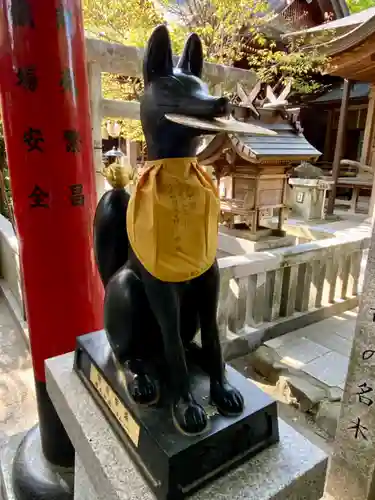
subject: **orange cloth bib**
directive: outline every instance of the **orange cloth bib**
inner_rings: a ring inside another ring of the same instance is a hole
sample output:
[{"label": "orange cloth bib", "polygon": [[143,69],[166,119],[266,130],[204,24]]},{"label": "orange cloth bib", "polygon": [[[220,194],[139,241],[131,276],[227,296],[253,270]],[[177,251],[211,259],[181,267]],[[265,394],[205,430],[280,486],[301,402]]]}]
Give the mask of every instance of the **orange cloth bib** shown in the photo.
[{"label": "orange cloth bib", "polygon": [[196,158],[178,158],[148,162],[131,196],[127,210],[127,230],[130,243],[134,252],[147,271],[155,277],[166,282],[182,282],[201,275],[211,267],[216,257],[218,237],[219,199],[216,188],[209,176],[197,163]]}]

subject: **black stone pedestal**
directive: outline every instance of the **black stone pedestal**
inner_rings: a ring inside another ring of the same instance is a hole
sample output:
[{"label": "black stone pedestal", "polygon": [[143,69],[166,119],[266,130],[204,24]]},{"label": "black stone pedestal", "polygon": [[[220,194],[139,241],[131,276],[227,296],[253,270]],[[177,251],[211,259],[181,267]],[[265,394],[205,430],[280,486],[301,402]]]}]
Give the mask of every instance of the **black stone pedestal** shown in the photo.
[{"label": "black stone pedestal", "polygon": [[[78,345],[76,353],[75,369],[115,430],[151,489],[160,500],[173,500],[183,498],[192,493],[211,480],[245,461],[256,453],[278,441],[277,405],[275,401],[240,374],[230,367],[227,368],[228,381],[240,390],[245,400],[245,408],[243,414],[238,417],[226,418],[220,415],[208,402],[209,388],[209,379],[198,366],[190,366],[192,390],[198,402],[204,406],[210,418],[209,430],[203,435],[196,437],[190,437],[180,434],[173,425],[169,403],[166,396],[157,408],[140,408],[129,400],[114,363],[105,332],[101,331],[78,338]],[[163,395],[167,392],[162,386]]]}]

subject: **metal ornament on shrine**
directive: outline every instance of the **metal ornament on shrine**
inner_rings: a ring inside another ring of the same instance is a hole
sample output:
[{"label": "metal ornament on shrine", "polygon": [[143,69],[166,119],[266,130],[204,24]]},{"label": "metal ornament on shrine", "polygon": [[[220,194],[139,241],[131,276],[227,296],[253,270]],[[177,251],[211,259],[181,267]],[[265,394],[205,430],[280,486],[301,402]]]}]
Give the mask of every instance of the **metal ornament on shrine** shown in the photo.
[{"label": "metal ornament on shrine", "polygon": [[235,118],[277,132],[277,136],[255,136],[251,134],[243,134],[223,133],[204,143],[199,152],[199,163],[213,168],[220,194],[221,208],[221,223],[231,229],[245,229],[247,238],[255,240],[271,234],[274,230],[263,226],[264,218],[278,210],[278,221],[276,234],[280,234],[283,222],[287,215],[287,179],[289,169],[302,161],[313,162],[322,154],[305,139],[298,118],[299,109],[289,109],[287,98],[292,87],[289,82],[277,96],[271,86],[265,86],[258,82],[249,93],[238,84],[233,113]]}]

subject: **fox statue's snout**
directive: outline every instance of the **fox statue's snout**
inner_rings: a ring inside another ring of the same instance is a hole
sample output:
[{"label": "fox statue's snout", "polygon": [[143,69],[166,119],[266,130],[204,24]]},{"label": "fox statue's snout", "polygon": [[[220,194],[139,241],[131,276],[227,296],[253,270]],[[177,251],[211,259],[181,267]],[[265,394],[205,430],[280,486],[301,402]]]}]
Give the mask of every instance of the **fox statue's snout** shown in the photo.
[{"label": "fox statue's snout", "polygon": [[229,100],[225,97],[218,97],[210,95],[207,85],[202,82],[199,78],[190,73],[186,73],[176,68],[170,76],[163,77],[158,79],[149,85],[144,94],[141,105],[143,114],[152,112],[154,116],[158,114],[161,119],[165,114],[183,114],[189,116],[208,120],[229,115],[230,109]]}]

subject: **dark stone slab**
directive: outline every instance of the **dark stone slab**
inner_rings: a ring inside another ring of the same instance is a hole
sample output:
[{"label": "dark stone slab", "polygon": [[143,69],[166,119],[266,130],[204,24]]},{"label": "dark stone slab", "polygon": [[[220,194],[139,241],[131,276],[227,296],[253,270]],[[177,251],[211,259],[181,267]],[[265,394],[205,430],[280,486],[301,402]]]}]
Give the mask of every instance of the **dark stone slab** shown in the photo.
[{"label": "dark stone slab", "polygon": [[242,463],[255,454],[279,440],[276,402],[255,385],[229,366],[227,372],[229,382],[240,390],[245,399],[245,408],[242,416],[230,418],[221,416],[209,402],[209,380],[201,369],[193,365],[189,366],[193,392],[198,402],[204,406],[210,418],[209,430],[203,435],[196,437],[185,436],[178,432],[173,423],[166,388],[162,387],[164,396],[157,408],[141,408],[134,404],[128,397],[117,371],[104,330],[79,337],[75,360],[75,370],[83,381],[108,420],[113,427],[143,476],[159,500],[183,498],[232,468]]}]

